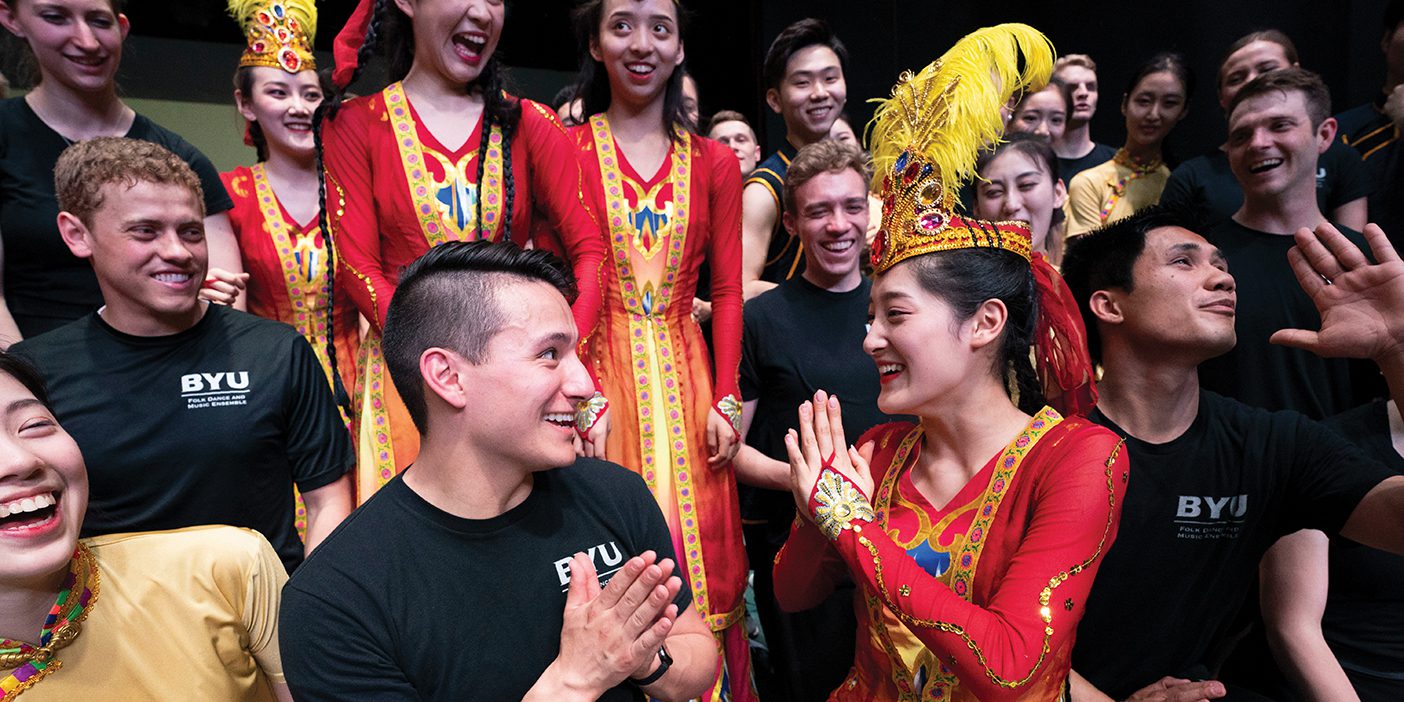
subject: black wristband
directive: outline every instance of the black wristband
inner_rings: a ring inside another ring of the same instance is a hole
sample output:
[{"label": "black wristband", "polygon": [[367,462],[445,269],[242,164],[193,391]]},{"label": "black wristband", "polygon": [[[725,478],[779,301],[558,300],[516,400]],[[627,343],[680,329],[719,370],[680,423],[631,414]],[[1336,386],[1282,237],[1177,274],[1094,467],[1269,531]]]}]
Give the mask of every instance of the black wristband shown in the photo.
[{"label": "black wristband", "polygon": [[629,678],[630,682],[640,687],[646,686],[657,682],[669,669],[673,661],[671,657],[667,652],[665,647],[660,646],[658,653],[660,664],[652,673],[643,678]]}]

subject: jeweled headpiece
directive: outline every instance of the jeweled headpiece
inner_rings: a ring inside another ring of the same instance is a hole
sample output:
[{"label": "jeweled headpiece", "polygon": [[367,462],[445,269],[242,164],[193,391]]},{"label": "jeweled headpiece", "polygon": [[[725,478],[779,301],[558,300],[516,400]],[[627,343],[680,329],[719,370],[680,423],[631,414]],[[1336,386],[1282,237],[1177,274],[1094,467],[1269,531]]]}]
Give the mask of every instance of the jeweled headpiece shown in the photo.
[{"label": "jeweled headpiece", "polygon": [[1051,77],[1055,55],[1051,43],[1042,33],[1024,24],[1004,24],[972,32],[918,74],[903,72],[889,99],[879,100],[868,138],[875,165],[874,186],[881,185],[882,212],[881,227],[873,244],[871,258],[877,274],[910,257],[938,251],[983,247],[1007,249],[1027,259],[1031,257],[1031,232],[1024,222],[989,222],[956,215],[960,186],[974,176],[979,151],[1000,139],[1005,125],[1000,112],[1015,94],[1041,89]]},{"label": "jeweled headpiece", "polygon": [[317,16],[314,0],[229,0],[229,12],[242,26],[248,46],[240,58],[239,67],[267,67],[278,68],[290,73],[316,69],[313,51]]}]

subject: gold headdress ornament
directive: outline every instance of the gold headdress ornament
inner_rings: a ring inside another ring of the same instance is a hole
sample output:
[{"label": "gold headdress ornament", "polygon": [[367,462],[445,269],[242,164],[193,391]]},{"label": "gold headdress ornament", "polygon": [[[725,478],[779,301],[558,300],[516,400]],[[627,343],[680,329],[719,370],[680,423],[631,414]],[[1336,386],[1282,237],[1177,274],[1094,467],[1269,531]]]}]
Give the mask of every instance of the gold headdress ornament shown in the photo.
[{"label": "gold headdress ornament", "polygon": [[970,33],[937,60],[914,75],[904,72],[889,99],[879,100],[868,138],[875,165],[874,186],[880,185],[883,203],[881,227],[872,249],[872,263],[877,274],[912,256],[938,251],[979,247],[1000,248],[1031,257],[1031,234],[1025,222],[986,222],[958,216],[955,211],[961,185],[974,176],[978,152],[1000,139],[1004,126],[1000,111],[1015,94],[1041,89],[1051,77],[1055,55],[1050,41],[1040,32],[1024,24],[1004,24]]},{"label": "gold headdress ornament", "polygon": [[240,60],[239,67],[273,67],[292,73],[316,69],[313,48],[316,28],[317,14],[314,0],[229,0],[228,13],[241,24],[248,45]]}]

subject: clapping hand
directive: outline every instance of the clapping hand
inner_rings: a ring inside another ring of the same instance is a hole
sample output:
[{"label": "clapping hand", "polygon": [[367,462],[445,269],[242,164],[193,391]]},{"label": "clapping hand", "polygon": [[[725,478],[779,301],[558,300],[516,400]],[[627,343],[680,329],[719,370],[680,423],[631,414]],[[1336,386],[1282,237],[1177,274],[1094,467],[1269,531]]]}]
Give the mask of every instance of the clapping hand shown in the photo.
[{"label": "clapping hand", "polygon": [[863,500],[871,500],[874,484],[869,465],[872,454],[872,443],[866,444],[861,451],[847,444],[843,430],[840,402],[820,389],[811,401],[804,402],[799,409],[799,431],[790,430],[785,439],[791,471],[791,489],[800,513],[813,519],[809,503],[824,470],[832,469],[857,487]]}]

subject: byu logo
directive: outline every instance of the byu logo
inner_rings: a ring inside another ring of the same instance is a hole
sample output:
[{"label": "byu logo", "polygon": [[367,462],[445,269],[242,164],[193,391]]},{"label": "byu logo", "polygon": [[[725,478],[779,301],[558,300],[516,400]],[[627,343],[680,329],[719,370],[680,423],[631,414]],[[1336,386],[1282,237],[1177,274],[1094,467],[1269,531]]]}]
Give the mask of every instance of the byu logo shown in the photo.
[{"label": "byu logo", "polygon": [[181,379],[181,391],[183,395],[192,393],[247,390],[249,386],[249,375],[246,370],[236,372],[198,373],[183,375]]},{"label": "byu logo", "polygon": [[[590,547],[586,552],[587,557],[593,562],[602,586],[609,580],[606,576],[612,574],[623,561],[624,557],[620,548],[614,541]],[[569,583],[570,577],[569,565],[571,556],[554,561],[554,565],[561,585],[565,586]]]},{"label": "byu logo", "polygon": [[1217,520],[1223,518],[1242,518],[1247,512],[1247,495],[1243,494],[1232,497],[1217,497],[1185,495],[1179,496],[1179,503],[1177,513],[1177,518],[1206,518],[1212,520]]}]

